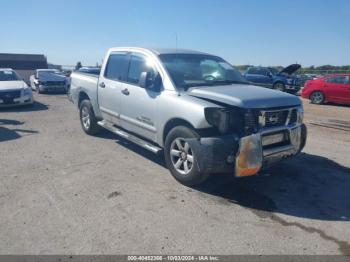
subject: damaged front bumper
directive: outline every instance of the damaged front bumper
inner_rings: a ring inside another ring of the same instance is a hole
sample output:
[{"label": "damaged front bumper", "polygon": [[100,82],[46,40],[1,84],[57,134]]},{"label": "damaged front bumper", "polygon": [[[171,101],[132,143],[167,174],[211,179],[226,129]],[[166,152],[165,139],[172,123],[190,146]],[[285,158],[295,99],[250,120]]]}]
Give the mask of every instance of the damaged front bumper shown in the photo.
[{"label": "damaged front bumper", "polygon": [[272,128],[264,130],[259,133],[243,137],[233,135],[218,137],[212,137],[196,139],[186,139],[196,154],[198,167],[201,172],[214,173],[229,173],[234,172],[236,177],[244,177],[257,174],[261,169],[285,158],[293,156],[299,153],[305,147],[307,132],[305,124],[297,124],[299,125],[286,126],[279,128]]}]

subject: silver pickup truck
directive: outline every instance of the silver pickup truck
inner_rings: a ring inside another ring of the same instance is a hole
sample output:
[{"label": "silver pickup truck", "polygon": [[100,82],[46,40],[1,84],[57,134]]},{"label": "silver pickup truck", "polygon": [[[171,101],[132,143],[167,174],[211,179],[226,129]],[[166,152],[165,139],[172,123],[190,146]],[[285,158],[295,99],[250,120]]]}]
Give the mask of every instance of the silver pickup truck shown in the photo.
[{"label": "silver pickup truck", "polygon": [[210,173],[232,173],[238,178],[257,174],[261,169],[275,162],[298,154],[304,147],[306,140],[306,128],[303,122],[303,108],[299,98],[290,94],[255,86],[249,84],[234,67],[220,57],[195,51],[181,50],[133,48],[111,48],[107,53],[102,66],[100,76],[96,76],[84,73],[73,72],[71,76],[71,100],[78,107],[83,130],[90,135],[96,134],[103,127],[155,153],[163,151],[166,164],[174,178],[186,185],[195,185],[205,181]]}]

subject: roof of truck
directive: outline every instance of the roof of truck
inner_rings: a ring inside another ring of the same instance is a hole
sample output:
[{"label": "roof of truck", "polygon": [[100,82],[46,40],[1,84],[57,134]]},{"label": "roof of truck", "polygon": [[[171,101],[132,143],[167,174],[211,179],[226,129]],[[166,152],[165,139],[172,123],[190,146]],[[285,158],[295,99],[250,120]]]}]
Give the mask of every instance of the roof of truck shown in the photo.
[{"label": "roof of truck", "polygon": [[174,54],[178,53],[185,54],[208,54],[203,52],[188,49],[184,49],[168,48],[150,48],[149,50],[157,54],[157,55],[166,54]]},{"label": "roof of truck", "polygon": [[168,48],[154,48],[136,47],[116,47],[109,49],[112,51],[124,50],[137,51],[137,50],[142,51],[149,51],[157,55],[168,54],[199,54],[210,55],[207,53],[188,49]]}]

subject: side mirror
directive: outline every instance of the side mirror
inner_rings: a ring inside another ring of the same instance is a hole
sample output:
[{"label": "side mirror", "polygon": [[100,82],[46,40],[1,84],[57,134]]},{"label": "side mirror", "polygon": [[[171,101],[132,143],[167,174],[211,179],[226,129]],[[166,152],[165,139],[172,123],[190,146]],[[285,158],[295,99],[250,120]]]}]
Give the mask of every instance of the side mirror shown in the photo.
[{"label": "side mirror", "polygon": [[142,72],[139,79],[139,86],[146,89],[158,92],[160,91],[162,81],[160,76],[159,74],[155,76],[150,72]]},{"label": "side mirror", "polygon": [[147,78],[149,78],[149,73],[147,72],[142,72],[139,79],[139,86],[143,88],[146,88],[147,86]]},{"label": "side mirror", "polygon": [[267,72],[267,76],[271,78],[272,77],[272,73],[271,72]]}]

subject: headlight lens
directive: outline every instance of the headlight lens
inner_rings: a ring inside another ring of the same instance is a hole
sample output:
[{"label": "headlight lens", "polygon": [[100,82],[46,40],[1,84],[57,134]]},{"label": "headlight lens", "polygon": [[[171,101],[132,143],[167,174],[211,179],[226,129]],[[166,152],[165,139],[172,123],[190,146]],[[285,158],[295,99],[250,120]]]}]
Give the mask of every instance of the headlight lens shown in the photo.
[{"label": "headlight lens", "polygon": [[27,87],[23,89],[23,95],[25,96],[33,94],[32,93],[32,92],[31,88]]},{"label": "headlight lens", "polygon": [[244,120],[244,116],[241,111],[241,110],[234,108],[205,108],[205,116],[208,123],[214,127],[222,134],[234,133],[241,134],[244,130],[243,131]]},{"label": "headlight lens", "polygon": [[207,122],[211,125],[215,127],[219,130],[219,132],[223,134],[228,132],[229,130],[229,118],[230,120],[229,112],[223,108],[205,108],[205,115]]}]

